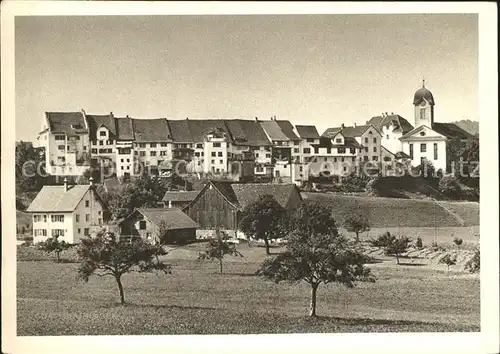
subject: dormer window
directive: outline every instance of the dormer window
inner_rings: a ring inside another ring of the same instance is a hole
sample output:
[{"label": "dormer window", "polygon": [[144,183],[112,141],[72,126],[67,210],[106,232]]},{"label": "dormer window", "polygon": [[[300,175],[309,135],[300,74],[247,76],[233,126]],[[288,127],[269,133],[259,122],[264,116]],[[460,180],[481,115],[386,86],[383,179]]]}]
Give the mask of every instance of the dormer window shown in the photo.
[{"label": "dormer window", "polygon": [[71,124],[71,128],[74,129],[82,129],[82,126],[79,124]]},{"label": "dormer window", "polygon": [[336,143],[340,143],[338,144],[342,143],[342,139],[341,138],[337,138],[335,139]]},{"label": "dormer window", "polygon": [[106,131],[102,130],[104,131],[100,131],[99,135],[102,136],[100,137],[106,136]]}]

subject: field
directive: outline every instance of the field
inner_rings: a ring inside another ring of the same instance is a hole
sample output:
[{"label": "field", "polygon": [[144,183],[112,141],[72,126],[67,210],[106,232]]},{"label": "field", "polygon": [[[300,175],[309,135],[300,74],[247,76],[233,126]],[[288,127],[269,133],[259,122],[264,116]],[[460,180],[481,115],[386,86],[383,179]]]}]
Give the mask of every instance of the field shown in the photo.
[{"label": "field", "polygon": [[265,255],[262,247],[239,245],[244,258],[227,258],[223,274],[218,274],[216,263],[195,261],[204,244],[195,244],[175,249],[166,258],[174,266],[172,275],[128,274],[123,277],[127,306],[118,305],[118,292],[113,279],[96,277],[85,283],[76,280],[76,263],[55,264],[43,255],[36,256],[36,251],[24,252],[17,264],[17,335],[52,335],[175,334],[238,333],[360,332],[479,331],[480,315],[479,277],[464,273],[448,273],[422,267],[373,265],[372,271],[377,277],[377,283],[363,283],[351,290],[337,285],[321,286],[318,291],[318,319],[307,318],[310,290],[305,283],[293,284],[275,284],[253,275]]},{"label": "field", "polygon": [[373,228],[398,227],[437,227],[441,228],[479,226],[479,203],[469,202],[441,202],[436,203],[431,200],[405,199],[373,197],[361,197],[314,193],[302,193],[303,198],[317,200],[325,203],[331,206],[335,218],[340,221],[346,216],[355,212],[361,213],[367,216]]}]

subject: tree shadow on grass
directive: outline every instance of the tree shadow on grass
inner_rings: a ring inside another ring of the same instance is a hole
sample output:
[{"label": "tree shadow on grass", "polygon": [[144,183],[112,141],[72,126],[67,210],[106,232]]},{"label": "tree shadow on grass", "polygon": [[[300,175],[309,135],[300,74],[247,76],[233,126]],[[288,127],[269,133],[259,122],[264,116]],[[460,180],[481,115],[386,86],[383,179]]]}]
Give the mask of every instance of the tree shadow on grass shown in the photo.
[{"label": "tree shadow on grass", "polygon": [[371,318],[349,318],[322,316],[317,316],[315,317],[307,317],[308,321],[327,322],[335,322],[336,324],[369,326],[372,325],[395,325],[399,326],[408,325],[414,325],[435,324],[432,322],[401,320],[375,319]]},{"label": "tree shadow on grass", "polygon": [[232,276],[250,277],[255,277],[259,276],[258,274],[254,273],[223,273],[223,275]]},{"label": "tree shadow on grass", "polygon": [[418,267],[425,266],[425,264],[419,263],[412,263],[400,262],[399,265],[406,266],[411,266]]},{"label": "tree shadow on grass", "polygon": [[99,308],[126,308],[135,309],[133,308],[140,309],[147,309],[147,308],[160,310],[161,309],[167,309],[174,310],[172,309],[197,310],[221,310],[218,308],[213,307],[193,306],[182,306],[178,305],[158,304],[144,304],[130,303],[126,302],[125,304],[121,304],[117,302],[111,304],[105,304]]}]

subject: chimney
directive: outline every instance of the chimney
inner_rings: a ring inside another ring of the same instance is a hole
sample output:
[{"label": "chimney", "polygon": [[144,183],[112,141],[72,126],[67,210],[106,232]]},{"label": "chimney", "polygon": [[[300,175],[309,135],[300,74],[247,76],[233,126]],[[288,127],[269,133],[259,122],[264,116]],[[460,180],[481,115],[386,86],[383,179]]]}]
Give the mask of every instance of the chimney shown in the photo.
[{"label": "chimney", "polygon": [[394,112],[391,112],[391,115],[394,115]]},{"label": "chimney", "polygon": [[130,118],[128,114],[127,113],[126,118]]},{"label": "chimney", "polygon": [[89,179],[89,185],[92,186],[93,186],[93,179],[92,175]]},{"label": "chimney", "polygon": [[255,117],[255,121],[258,121],[258,117]]},{"label": "chimney", "polygon": [[276,120],[276,115],[274,115],[274,120]]},{"label": "chimney", "polygon": [[66,176],[64,179],[64,190],[67,191],[68,189],[68,180]]},{"label": "chimney", "polygon": [[113,112],[110,112],[109,116],[110,115],[112,118],[113,116]]},{"label": "chimney", "polygon": [[354,127],[358,126],[356,125],[358,124],[354,123]]},{"label": "chimney", "polygon": [[342,129],[346,128],[345,127],[344,123],[342,123],[341,126]]}]

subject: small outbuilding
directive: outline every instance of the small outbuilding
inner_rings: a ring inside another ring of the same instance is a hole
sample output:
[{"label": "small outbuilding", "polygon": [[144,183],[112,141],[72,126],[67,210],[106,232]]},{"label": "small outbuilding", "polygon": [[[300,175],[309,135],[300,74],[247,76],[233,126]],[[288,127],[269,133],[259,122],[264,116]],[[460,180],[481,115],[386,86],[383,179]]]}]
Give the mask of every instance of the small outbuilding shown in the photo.
[{"label": "small outbuilding", "polygon": [[186,214],[177,208],[151,208],[149,209],[136,209],[124,219],[119,222],[119,225],[121,237],[131,238],[138,237],[153,243],[170,244],[183,244],[192,241],[196,239],[196,229],[200,226]]}]

